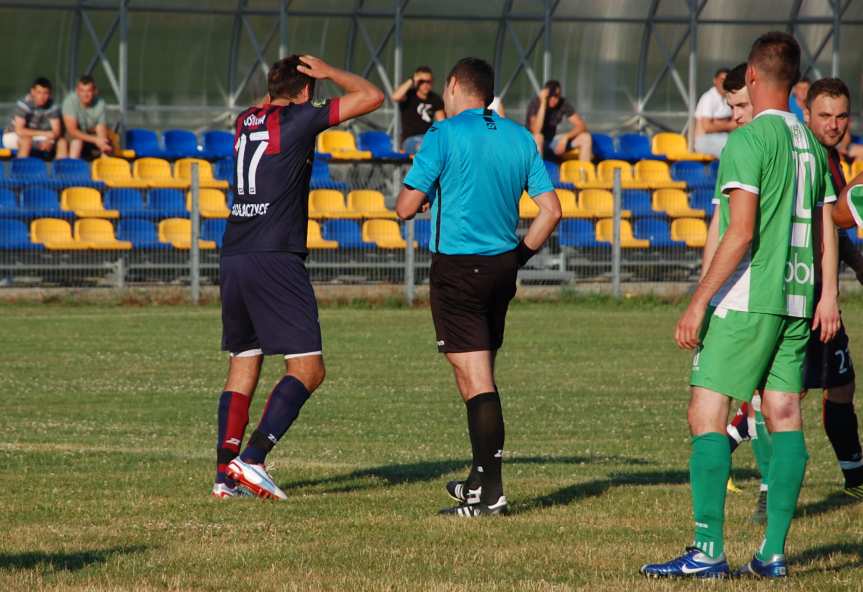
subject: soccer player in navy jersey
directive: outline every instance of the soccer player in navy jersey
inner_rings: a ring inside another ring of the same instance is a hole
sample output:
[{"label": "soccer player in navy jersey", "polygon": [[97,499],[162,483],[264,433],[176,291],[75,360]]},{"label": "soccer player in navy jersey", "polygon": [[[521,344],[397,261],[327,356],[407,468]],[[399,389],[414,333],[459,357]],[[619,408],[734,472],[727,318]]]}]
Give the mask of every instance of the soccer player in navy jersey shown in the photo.
[{"label": "soccer player in navy jersey", "polygon": [[[222,349],[230,353],[228,377],[218,405],[217,473],[212,493],[219,498],[237,495],[239,486],[262,498],[282,499],[287,497],[265,470],[264,459],[297,417],[304,403],[325,378],[321,336],[315,297],[304,262],[307,252],[308,196],[316,136],[321,131],[377,109],[385,99],[380,89],[361,77],[334,67],[315,57],[293,55],[274,63],[268,74],[268,101],[247,109],[237,117],[235,127],[236,170],[233,187],[235,198],[224,237],[220,270],[223,332]],[[245,449],[238,455],[248,420],[249,406],[258,381],[264,355],[284,355],[286,371],[271,393],[258,426],[251,435]],[[346,94],[329,100],[313,99],[315,80],[329,79]]]}]

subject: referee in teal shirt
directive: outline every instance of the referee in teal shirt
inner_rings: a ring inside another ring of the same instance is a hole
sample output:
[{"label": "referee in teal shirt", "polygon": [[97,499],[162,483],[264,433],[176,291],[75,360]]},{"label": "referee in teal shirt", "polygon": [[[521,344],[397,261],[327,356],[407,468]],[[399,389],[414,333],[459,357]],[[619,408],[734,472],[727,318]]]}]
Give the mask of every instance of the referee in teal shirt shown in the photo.
[{"label": "referee in teal shirt", "polygon": [[[493,98],[494,70],[487,62],[476,58],[463,58],[449,73],[443,98],[448,119],[435,123],[427,132],[397,201],[396,210],[401,219],[409,219],[430,203],[432,221],[431,244],[430,298],[438,348],[452,365],[458,388],[466,404],[473,460],[467,480],[449,482],[445,489],[459,505],[443,510],[443,514],[467,517],[507,513],[508,507],[500,477],[505,428],[494,373],[495,355],[502,345],[508,304],[515,294],[517,272],[544,244],[561,218],[560,204],[532,137],[526,128],[487,109]],[[541,209],[521,241],[517,233],[520,197],[525,190]]]}]

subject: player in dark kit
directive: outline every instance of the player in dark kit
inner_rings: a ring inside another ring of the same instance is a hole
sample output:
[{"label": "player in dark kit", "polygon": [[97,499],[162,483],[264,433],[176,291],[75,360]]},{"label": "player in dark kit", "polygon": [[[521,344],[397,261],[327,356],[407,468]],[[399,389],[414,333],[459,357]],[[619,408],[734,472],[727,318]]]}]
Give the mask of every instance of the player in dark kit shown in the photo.
[{"label": "player in dark kit", "polygon": [[[315,57],[294,55],[275,62],[268,74],[269,103],[247,109],[236,119],[234,202],[224,237],[220,273],[223,330],[222,349],[231,353],[228,376],[218,407],[217,472],[212,494],[218,497],[236,496],[239,486],[262,498],[285,499],[285,494],[273,481],[263,465],[267,454],[285,433],[310,395],[322,382],[325,374],[317,306],[304,261],[307,254],[308,196],[316,134],[341,122],[376,110],[385,98],[378,88],[359,76],[336,68]],[[264,355],[278,354],[285,357],[286,373],[272,391],[260,421],[242,454],[238,455],[248,419],[249,406],[258,381]],[[312,99],[316,79],[329,79],[346,93],[343,97],[326,100]]]}]

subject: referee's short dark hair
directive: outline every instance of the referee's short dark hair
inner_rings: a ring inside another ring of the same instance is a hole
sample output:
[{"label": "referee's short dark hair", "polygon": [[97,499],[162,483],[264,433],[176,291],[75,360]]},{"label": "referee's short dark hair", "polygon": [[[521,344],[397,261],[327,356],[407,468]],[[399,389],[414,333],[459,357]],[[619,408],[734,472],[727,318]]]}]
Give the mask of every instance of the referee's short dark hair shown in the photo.
[{"label": "referee's short dark hair", "polygon": [[479,58],[467,57],[458,61],[447,76],[447,85],[454,77],[467,93],[482,99],[485,106],[490,105],[494,98],[494,68],[487,62]]},{"label": "referee's short dark hair", "polygon": [[850,93],[848,87],[841,79],[835,78],[824,78],[817,81],[810,86],[806,98],[806,103],[807,109],[811,109],[812,104],[816,98],[822,95],[826,95],[832,98],[836,98],[843,96],[850,102]]},{"label": "referee's short dark hair", "polygon": [[309,96],[314,95],[315,79],[298,71],[297,67],[302,64],[299,54],[293,54],[274,63],[270,69],[267,76],[268,88],[268,93],[271,99],[283,98],[288,99],[296,98],[305,87],[309,87]]},{"label": "referee's short dark hair", "polygon": [[736,92],[745,87],[745,74],[747,67],[747,63],[744,62],[736,66],[727,72],[727,76],[723,82],[723,88],[726,92],[731,93]]}]

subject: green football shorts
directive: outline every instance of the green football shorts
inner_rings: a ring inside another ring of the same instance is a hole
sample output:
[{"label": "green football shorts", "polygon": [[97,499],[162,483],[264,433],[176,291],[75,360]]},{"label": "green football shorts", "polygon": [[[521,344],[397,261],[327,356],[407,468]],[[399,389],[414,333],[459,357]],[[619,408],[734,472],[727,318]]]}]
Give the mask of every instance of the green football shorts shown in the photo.
[{"label": "green football shorts", "polygon": [[793,393],[801,392],[804,387],[805,360],[810,331],[810,323],[808,319],[771,314],[709,309],[701,331],[701,345],[697,348],[693,358],[690,385],[708,389],[742,401],[750,401],[756,388]]}]

